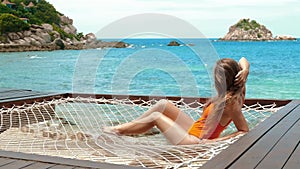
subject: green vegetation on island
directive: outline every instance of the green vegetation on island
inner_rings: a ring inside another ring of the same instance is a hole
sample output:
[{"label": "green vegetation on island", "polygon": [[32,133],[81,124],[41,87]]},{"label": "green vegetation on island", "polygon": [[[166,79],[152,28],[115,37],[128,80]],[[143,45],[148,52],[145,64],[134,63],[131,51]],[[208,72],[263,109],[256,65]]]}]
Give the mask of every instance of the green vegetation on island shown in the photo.
[{"label": "green vegetation on island", "polygon": [[0,17],[0,31],[1,35],[10,32],[17,32],[21,31],[28,30],[30,27],[28,23],[26,23],[17,17],[11,14],[1,14]]},{"label": "green vegetation on island", "polygon": [[251,30],[249,29],[255,30],[255,29],[260,27],[261,25],[254,20],[251,20],[251,21],[248,19],[241,19],[236,25],[236,27],[240,28],[246,31]]}]

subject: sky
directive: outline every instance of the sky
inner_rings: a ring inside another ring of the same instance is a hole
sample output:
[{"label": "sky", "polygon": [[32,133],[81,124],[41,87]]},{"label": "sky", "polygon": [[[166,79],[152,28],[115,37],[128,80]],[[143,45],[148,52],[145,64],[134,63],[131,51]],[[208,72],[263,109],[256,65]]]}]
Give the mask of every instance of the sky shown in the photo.
[{"label": "sky", "polygon": [[[73,19],[74,25],[78,31],[86,34],[91,32],[96,33],[100,30],[125,17],[129,17],[133,15],[151,13],[163,14],[178,18],[192,25],[206,37],[211,38],[218,38],[222,37],[227,33],[230,26],[236,23],[243,18],[250,18],[251,20],[255,20],[259,23],[264,25],[273,32],[273,36],[280,35],[289,35],[300,38],[300,0],[46,0],[50,3],[60,12]],[[120,27],[120,31],[122,31],[122,27]]]}]

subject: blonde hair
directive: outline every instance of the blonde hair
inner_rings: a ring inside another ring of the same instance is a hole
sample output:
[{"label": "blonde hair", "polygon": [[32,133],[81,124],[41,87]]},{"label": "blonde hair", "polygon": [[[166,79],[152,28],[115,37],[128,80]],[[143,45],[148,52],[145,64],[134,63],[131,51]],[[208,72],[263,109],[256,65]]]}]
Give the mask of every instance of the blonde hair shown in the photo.
[{"label": "blonde hair", "polygon": [[214,70],[214,84],[218,95],[209,101],[208,101],[204,109],[211,104],[213,106],[211,111],[205,123],[205,129],[202,135],[202,138],[209,138],[212,133],[215,129],[219,122],[222,116],[224,108],[225,108],[226,104],[236,101],[242,91],[243,86],[241,86],[235,85],[235,78],[239,71],[241,70],[239,64],[234,60],[229,58],[225,58],[217,61]]}]

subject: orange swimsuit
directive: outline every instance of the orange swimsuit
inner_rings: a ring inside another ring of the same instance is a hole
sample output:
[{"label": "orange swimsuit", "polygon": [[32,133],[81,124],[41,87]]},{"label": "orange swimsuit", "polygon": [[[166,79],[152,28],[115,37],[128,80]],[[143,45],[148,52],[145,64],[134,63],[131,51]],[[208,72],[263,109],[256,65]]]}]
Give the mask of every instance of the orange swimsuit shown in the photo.
[{"label": "orange swimsuit", "polygon": [[[212,109],[213,105],[211,103],[209,106],[205,108],[201,117],[195,122],[194,123],[188,131],[189,134],[195,136],[199,138],[202,136],[202,132],[204,132],[205,124],[207,118]],[[211,139],[218,138],[224,129],[229,125],[232,120],[231,120],[224,126],[222,126],[219,122],[216,128],[208,138],[209,139]]]}]

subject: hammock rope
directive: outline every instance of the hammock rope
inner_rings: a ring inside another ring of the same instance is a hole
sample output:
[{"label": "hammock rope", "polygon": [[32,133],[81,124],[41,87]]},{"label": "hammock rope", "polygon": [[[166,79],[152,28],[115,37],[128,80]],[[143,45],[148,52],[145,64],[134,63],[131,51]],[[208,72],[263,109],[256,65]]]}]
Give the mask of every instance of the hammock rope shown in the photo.
[{"label": "hammock rope", "polygon": [[[61,97],[48,101],[36,102],[32,104],[25,104],[20,106],[4,107],[0,109],[1,122],[0,131],[0,149],[10,151],[56,156],[103,162],[126,165],[159,168],[195,168],[200,167],[205,163],[237,140],[241,135],[223,141],[201,144],[176,146],[169,144],[162,134],[155,128],[149,132],[136,136],[119,136],[105,133],[101,130],[105,126],[111,126],[124,123],[132,120],[138,117],[158,101],[154,99],[147,101],[139,99],[133,100],[125,99],[85,98],[81,97],[71,98],[65,98]],[[251,129],[282,107],[276,107],[276,103],[269,105],[262,105],[258,103],[250,106],[244,105],[242,111]],[[177,101],[171,101],[184,112],[196,120],[199,118],[202,112],[203,104],[196,101],[189,103],[185,103],[184,99]],[[236,128],[231,123],[228,128],[221,134],[224,135],[234,132]]]}]

